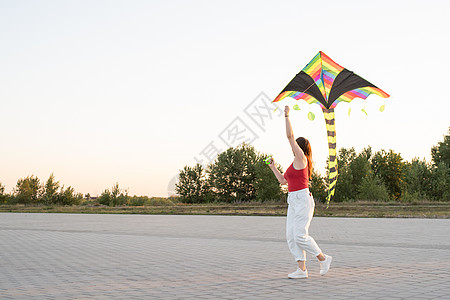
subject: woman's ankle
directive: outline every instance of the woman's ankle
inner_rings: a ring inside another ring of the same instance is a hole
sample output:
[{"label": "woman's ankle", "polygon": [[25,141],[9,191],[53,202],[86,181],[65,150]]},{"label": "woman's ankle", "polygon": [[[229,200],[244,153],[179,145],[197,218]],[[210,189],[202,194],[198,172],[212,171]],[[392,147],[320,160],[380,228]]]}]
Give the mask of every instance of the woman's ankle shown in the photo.
[{"label": "woman's ankle", "polygon": [[324,261],[326,258],[324,254],[322,253],[320,253],[317,257],[319,261]]},{"label": "woman's ankle", "polygon": [[297,261],[298,265],[298,268],[302,270],[303,271],[307,270],[306,269],[306,266],[305,261]]}]

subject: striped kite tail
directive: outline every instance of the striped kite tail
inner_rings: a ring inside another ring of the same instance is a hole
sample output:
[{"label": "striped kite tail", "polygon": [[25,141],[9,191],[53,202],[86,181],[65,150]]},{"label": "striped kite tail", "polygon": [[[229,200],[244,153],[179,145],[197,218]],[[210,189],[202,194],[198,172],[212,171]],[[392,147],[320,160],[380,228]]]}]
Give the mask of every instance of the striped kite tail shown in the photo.
[{"label": "striped kite tail", "polygon": [[335,120],[335,115],[334,108],[329,109],[323,108],[323,111],[325,119],[327,132],[328,142],[329,155],[328,164],[328,176],[329,182],[327,199],[327,208],[328,208],[331,197],[334,196],[338,174],[337,167],[336,139]]}]

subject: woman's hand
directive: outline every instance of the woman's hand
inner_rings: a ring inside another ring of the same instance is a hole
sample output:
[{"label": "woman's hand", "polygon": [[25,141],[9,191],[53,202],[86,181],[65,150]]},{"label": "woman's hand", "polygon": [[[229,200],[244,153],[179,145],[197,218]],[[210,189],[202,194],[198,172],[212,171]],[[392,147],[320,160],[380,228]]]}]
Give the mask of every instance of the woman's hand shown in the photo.
[{"label": "woman's hand", "polygon": [[268,159],[269,165],[270,168],[274,167],[274,161],[273,157],[271,157]]},{"label": "woman's hand", "polygon": [[283,185],[286,184],[287,184],[287,180],[285,179],[283,174],[275,167],[275,162],[272,156],[271,156],[266,160],[269,164],[269,166],[272,171],[276,177],[279,183]]},{"label": "woman's hand", "polygon": [[289,110],[290,110],[289,106],[286,105],[285,108],[284,113],[285,111],[285,117],[289,117]]}]

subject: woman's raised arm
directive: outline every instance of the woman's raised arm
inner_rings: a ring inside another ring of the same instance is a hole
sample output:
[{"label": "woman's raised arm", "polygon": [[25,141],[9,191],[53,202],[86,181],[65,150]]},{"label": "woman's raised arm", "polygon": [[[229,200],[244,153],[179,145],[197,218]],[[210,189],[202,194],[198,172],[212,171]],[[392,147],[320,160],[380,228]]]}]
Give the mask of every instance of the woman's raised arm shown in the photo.
[{"label": "woman's raised arm", "polygon": [[287,137],[292,149],[294,153],[295,159],[297,159],[300,164],[303,164],[305,157],[303,151],[299,146],[295,139],[292,128],[289,118],[289,106],[285,106],[285,113],[286,133]]}]

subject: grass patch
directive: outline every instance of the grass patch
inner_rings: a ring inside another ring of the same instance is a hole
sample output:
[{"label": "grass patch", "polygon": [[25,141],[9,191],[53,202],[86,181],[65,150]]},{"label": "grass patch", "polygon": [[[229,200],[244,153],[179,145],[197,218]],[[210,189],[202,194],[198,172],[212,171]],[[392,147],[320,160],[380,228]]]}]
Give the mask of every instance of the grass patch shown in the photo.
[{"label": "grass patch", "polygon": [[[171,203],[151,205],[136,206],[124,206],[112,207],[101,205],[95,205],[63,206],[53,205],[49,206],[43,205],[0,205],[0,212],[31,213],[78,213],[101,214],[154,214],[177,215],[218,215],[269,216],[285,216],[287,211],[287,203],[278,204],[252,203],[229,204],[225,203],[197,204]],[[325,204],[316,204],[315,216],[326,217],[352,217],[385,218],[450,218],[450,203],[442,202],[435,202],[409,203],[411,204],[388,202],[360,202],[330,203],[328,210]]]}]

